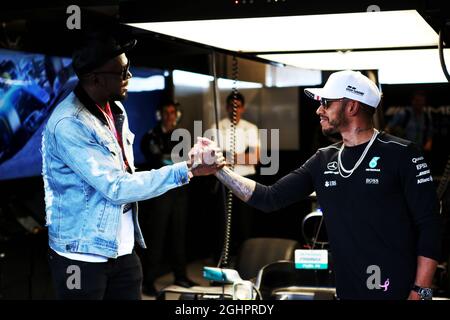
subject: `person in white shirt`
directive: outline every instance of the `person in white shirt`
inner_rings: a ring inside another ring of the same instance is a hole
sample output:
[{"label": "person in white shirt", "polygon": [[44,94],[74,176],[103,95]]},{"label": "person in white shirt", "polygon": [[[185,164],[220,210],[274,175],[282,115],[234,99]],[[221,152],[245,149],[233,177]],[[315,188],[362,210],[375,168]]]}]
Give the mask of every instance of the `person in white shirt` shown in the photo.
[{"label": "person in white shirt", "polygon": [[[219,121],[219,140],[217,138],[217,130],[213,130],[214,140],[220,142],[220,145],[226,157],[226,162],[229,164],[234,163],[234,172],[254,180],[256,173],[256,167],[260,158],[260,142],[258,128],[256,125],[242,118],[245,111],[245,97],[239,92],[231,92],[226,99],[226,109],[228,117]],[[239,198],[233,198],[233,207],[232,232],[232,245],[231,252],[236,251],[242,243],[244,241],[252,236],[253,214],[254,209],[238,199]],[[233,126],[233,115],[236,118],[236,127],[234,143],[234,158],[232,153],[233,137],[232,138]],[[235,116],[233,113],[234,106],[236,106],[235,111]],[[211,129],[216,129],[214,125]]]}]

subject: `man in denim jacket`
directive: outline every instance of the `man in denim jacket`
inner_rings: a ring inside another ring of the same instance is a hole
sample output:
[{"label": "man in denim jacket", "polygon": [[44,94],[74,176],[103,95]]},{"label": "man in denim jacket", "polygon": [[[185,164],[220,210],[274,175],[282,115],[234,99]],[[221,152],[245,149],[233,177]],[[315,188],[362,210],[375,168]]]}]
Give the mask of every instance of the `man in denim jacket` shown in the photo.
[{"label": "man in denim jacket", "polygon": [[136,202],[161,195],[171,189],[187,184],[193,176],[215,173],[225,163],[219,150],[202,150],[196,155],[213,154],[214,163],[193,165],[192,159],[151,171],[135,172],[132,149],[134,134],[129,130],[126,112],[120,101],[126,98],[128,81],[132,76],[129,71],[130,61],[125,54],[136,45],[136,40],[122,43],[111,36],[96,34],[73,54],[73,67],[80,81],[73,92],[57,106],[47,123],[42,137],[43,175],[45,191],[46,217],[49,235],[49,261],[57,297],[61,299],[141,299],[142,268],[134,249],[134,242],[145,248],[145,243],[138,223]]}]

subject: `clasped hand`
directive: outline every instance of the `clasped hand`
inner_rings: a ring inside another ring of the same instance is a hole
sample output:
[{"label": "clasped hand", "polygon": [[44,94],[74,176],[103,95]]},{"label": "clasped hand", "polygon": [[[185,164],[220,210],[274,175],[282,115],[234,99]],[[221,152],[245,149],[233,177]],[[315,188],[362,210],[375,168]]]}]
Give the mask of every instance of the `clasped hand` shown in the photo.
[{"label": "clasped hand", "polygon": [[202,137],[198,137],[196,143],[188,153],[189,160],[187,162],[188,167],[194,176],[200,176],[213,174],[222,168],[225,164],[225,159],[221,151],[217,146],[214,141]]}]

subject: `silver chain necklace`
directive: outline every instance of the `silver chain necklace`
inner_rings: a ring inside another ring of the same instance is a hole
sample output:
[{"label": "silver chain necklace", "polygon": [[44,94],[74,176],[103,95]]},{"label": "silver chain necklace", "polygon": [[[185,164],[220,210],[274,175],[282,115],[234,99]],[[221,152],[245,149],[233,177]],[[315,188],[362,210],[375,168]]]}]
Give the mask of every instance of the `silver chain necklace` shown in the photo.
[{"label": "silver chain necklace", "polygon": [[[356,163],[354,167],[350,170],[345,169],[342,163],[341,155],[344,148],[344,142],[342,145],[339,151],[338,156],[338,167],[339,173],[343,178],[347,178],[351,176],[356,169],[357,169],[364,159],[368,151],[375,140],[379,132],[377,129],[374,129],[374,132],[368,144],[365,148],[362,154],[359,159]],[[348,175],[345,175],[341,172],[343,172]]]}]

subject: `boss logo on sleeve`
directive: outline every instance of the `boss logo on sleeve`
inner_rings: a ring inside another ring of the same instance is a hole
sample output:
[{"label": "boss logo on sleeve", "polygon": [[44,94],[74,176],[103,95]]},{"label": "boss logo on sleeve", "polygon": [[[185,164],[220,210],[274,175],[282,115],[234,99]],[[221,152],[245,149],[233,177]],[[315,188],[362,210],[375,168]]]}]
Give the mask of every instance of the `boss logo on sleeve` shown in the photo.
[{"label": "boss logo on sleeve", "polygon": [[375,178],[366,178],[366,184],[377,185],[379,184],[379,179]]}]

